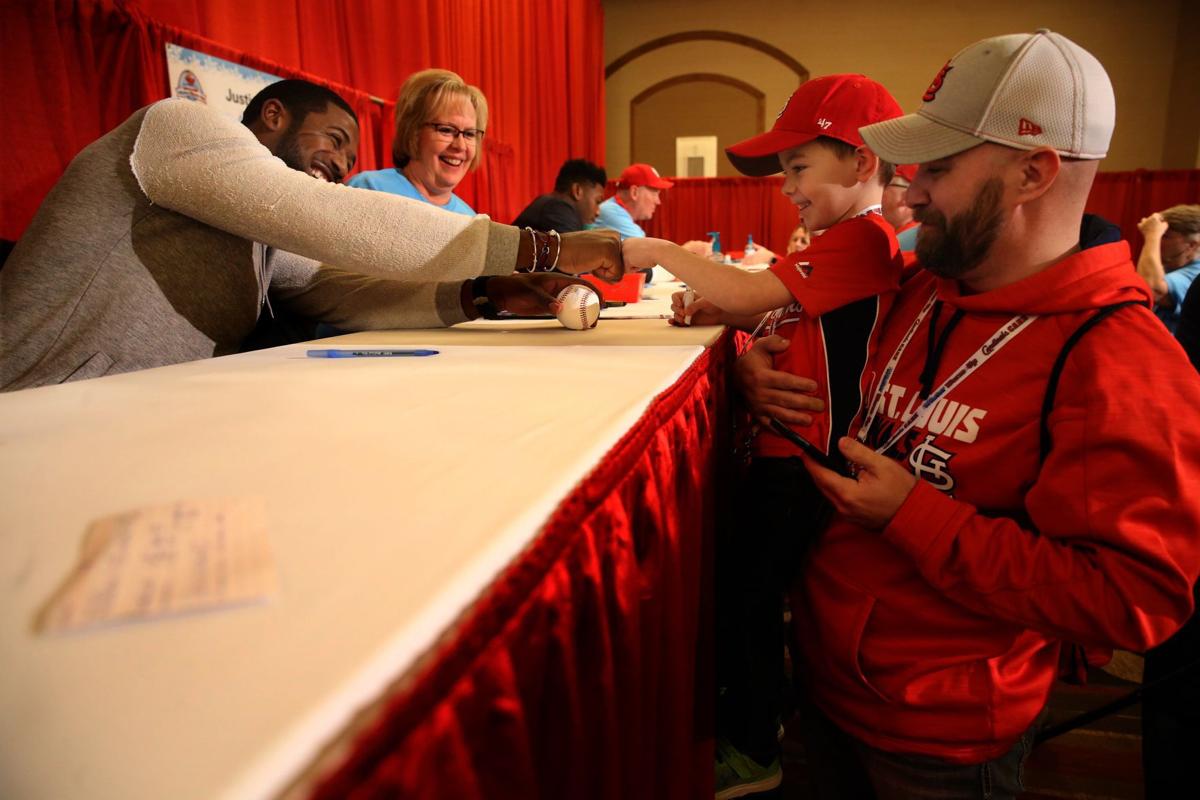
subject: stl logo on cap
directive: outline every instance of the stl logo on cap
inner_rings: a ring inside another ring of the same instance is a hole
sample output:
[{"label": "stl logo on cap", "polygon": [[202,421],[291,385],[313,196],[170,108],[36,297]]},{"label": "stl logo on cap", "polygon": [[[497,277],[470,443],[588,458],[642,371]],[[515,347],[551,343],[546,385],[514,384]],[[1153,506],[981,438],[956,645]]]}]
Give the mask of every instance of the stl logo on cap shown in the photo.
[{"label": "stl logo on cap", "polygon": [[943,85],[946,75],[953,68],[948,61],[935,77],[927,89],[922,97],[923,102],[930,102],[934,100],[936,95]]},{"label": "stl logo on cap", "polygon": [[776,116],[777,121],[783,117],[789,106],[795,94],[793,93],[788,99],[780,110]]}]

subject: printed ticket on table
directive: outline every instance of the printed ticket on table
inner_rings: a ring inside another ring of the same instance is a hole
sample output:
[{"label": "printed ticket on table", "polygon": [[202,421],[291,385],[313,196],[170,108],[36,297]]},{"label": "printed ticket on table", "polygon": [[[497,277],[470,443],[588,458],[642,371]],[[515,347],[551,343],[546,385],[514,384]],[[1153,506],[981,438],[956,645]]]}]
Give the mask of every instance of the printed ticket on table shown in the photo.
[{"label": "printed ticket on table", "polygon": [[43,633],[78,631],[96,627],[262,601],[274,595],[277,590],[276,572],[267,537],[265,507],[260,497],[215,500],[183,500],[167,505],[138,509],[97,520],[88,527],[76,568],[40,613],[35,627]]}]

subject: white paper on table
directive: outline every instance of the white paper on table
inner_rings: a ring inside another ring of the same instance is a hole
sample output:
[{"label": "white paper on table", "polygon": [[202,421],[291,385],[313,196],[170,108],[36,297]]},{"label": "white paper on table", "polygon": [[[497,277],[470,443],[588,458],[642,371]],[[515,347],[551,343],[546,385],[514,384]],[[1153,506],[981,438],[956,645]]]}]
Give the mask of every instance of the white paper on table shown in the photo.
[{"label": "white paper on table", "polygon": [[217,500],[182,500],[168,505],[139,509],[96,520],[87,528],[77,568],[40,613],[35,627],[45,633],[76,631],[116,622],[132,621],[263,600],[275,594],[277,587],[276,572],[266,533],[266,515],[263,501],[259,496]]}]

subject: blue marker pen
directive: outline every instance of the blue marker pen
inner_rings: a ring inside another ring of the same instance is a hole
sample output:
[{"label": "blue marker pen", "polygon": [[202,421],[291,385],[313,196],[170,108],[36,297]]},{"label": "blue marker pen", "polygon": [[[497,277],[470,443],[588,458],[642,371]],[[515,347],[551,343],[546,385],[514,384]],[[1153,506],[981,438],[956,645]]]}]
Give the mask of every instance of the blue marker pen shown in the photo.
[{"label": "blue marker pen", "polygon": [[382,350],[328,349],[309,349],[306,354],[309,358],[348,358],[371,357],[420,357],[437,355],[440,351],[429,349],[390,349]]}]

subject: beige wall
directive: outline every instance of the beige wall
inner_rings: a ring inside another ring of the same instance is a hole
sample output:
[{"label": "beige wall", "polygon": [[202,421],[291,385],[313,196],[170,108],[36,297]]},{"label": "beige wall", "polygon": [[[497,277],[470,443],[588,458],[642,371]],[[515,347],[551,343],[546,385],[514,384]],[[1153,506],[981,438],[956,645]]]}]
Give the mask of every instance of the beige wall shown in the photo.
[{"label": "beige wall", "polygon": [[[790,54],[813,75],[860,71],[887,85],[905,109],[914,109],[934,74],[954,52],[979,38],[1046,27],[1065,34],[1097,56],[1109,71],[1117,98],[1117,130],[1102,170],[1200,166],[1200,79],[1196,67],[1195,25],[1188,37],[1180,27],[1196,19],[1191,0],[1148,0],[1138,3],[1113,0],[1052,0],[910,5],[869,0],[842,3],[748,0],[605,0],[605,63],[610,63],[634,47],[662,36],[696,30],[725,30],[757,38]],[[754,85],[766,95],[767,126],[798,82],[794,73],[778,61],[747,47],[721,42],[687,42],[662,48],[630,62],[607,79],[607,168],[615,174],[630,161],[629,106],[632,98],[649,86],[678,75],[701,72],[725,74]],[[1187,111],[1172,111],[1191,104]]]},{"label": "beige wall", "polygon": [[[631,161],[650,163],[662,174],[670,175],[676,171],[676,136],[710,136],[718,136],[717,177],[740,176],[725,154],[722,146],[753,136],[761,130],[762,115],[757,98],[739,88],[714,81],[695,81],[667,87],[650,95],[636,105],[632,113]],[[671,124],[660,124],[664,120],[669,120]]]}]

